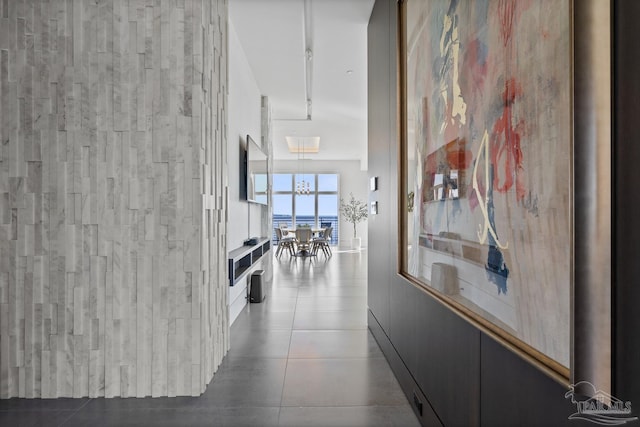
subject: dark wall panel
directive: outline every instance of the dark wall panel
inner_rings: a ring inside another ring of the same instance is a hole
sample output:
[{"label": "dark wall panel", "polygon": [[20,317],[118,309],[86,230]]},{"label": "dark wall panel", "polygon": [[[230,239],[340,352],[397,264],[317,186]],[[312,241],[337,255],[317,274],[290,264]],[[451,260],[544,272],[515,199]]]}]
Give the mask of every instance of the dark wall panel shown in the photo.
[{"label": "dark wall panel", "polygon": [[480,391],[481,401],[481,425],[486,426],[563,426],[579,427],[589,425],[594,423],[567,418],[577,410],[569,399],[565,399],[566,387],[556,382],[485,334],[481,334],[481,387]]},{"label": "dark wall panel", "polygon": [[434,411],[428,400],[416,382],[406,365],[393,346],[386,334],[370,311],[368,321],[371,332],[376,339],[387,359],[399,383],[413,407],[414,412],[422,424],[426,426],[435,427],[442,426],[441,422]]},{"label": "dark wall panel", "polygon": [[420,290],[416,300],[417,307],[416,316],[416,331],[415,344],[417,348],[417,364],[415,376],[423,391],[437,411],[444,425],[451,426],[479,426],[480,378],[480,331]]},{"label": "dark wall panel", "polygon": [[624,401],[631,401],[634,414],[640,415],[640,308],[640,264],[637,260],[640,253],[640,228],[637,220],[640,216],[640,205],[638,201],[638,184],[640,180],[640,169],[637,165],[640,160],[640,128],[637,123],[640,112],[640,57],[637,45],[637,29],[640,18],[640,2],[625,0],[614,1],[614,104],[614,178],[614,257],[614,296],[615,312],[614,325],[615,329],[614,376],[614,395]]},{"label": "dark wall panel", "polygon": [[369,117],[368,140],[368,168],[370,177],[378,176],[380,189],[370,194],[370,201],[378,201],[380,214],[368,218],[368,239],[369,249],[368,276],[369,280],[368,305],[382,328],[389,329],[389,291],[391,264],[390,253],[386,250],[377,250],[373,248],[388,248],[392,238],[389,231],[391,209],[389,205],[391,188],[389,184],[390,168],[388,155],[389,147],[391,103],[391,78],[389,66],[391,62],[388,27],[389,11],[392,6],[391,2],[376,2],[371,15],[368,30],[368,80],[378,82],[375,86],[368,86],[368,111]]},{"label": "dark wall panel", "polygon": [[[376,0],[369,26],[369,175],[379,177],[381,189],[371,195],[372,200],[378,200],[381,214],[369,220],[369,246],[380,250],[369,250],[369,294],[370,322],[377,338],[388,340],[382,347],[411,402],[416,386],[421,399],[425,397],[432,414],[420,420],[426,425],[436,424],[434,416],[445,426],[513,426],[577,426],[594,424],[567,419],[577,409],[565,396],[567,387],[557,382],[491,337],[461,318],[397,274],[397,187],[396,58],[397,2],[393,0]],[[634,187],[640,180],[640,168],[635,166],[640,158],[640,132],[635,124],[640,110],[640,82],[637,78],[640,58],[627,53],[636,51],[634,29],[640,17],[640,1],[614,1],[615,37],[614,73],[617,83],[614,89],[615,192],[613,196],[616,237],[614,306],[615,313],[614,394],[624,400],[632,400],[636,414],[640,406],[640,364],[639,319],[640,287],[636,285],[640,276],[640,264],[635,261],[639,252],[640,232],[636,224],[640,209],[635,201],[638,191]]]},{"label": "dark wall panel", "polygon": [[418,366],[416,340],[416,318],[418,307],[418,303],[417,299],[418,293],[416,289],[405,281],[394,274],[393,280],[391,281],[390,298],[390,322],[388,334],[394,345],[397,351],[403,359],[408,368],[414,373]]}]

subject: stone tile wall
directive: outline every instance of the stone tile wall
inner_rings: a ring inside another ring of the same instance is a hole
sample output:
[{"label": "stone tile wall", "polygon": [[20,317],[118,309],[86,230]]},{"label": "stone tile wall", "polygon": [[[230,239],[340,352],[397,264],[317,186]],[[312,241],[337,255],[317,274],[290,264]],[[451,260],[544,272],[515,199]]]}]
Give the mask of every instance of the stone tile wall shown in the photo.
[{"label": "stone tile wall", "polygon": [[199,395],[209,382],[229,347],[226,281],[226,252],[227,0],[0,0],[0,398]]}]

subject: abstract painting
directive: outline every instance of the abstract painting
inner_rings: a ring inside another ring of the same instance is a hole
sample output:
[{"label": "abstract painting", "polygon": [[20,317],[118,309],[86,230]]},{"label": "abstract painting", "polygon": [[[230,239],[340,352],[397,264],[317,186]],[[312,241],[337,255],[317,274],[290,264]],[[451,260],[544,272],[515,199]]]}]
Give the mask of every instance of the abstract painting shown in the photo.
[{"label": "abstract painting", "polygon": [[570,362],[570,329],[572,194],[572,118],[571,5],[569,1],[540,0],[409,0],[404,7],[404,54],[405,158],[404,176],[405,194],[415,194],[415,209],[406,213],[404,232],[404,271],[435,293],[444,285],[433,281],[456,282],[444,300],[473,314],[502,336],[512,337],[511,342],[568,370]]}]

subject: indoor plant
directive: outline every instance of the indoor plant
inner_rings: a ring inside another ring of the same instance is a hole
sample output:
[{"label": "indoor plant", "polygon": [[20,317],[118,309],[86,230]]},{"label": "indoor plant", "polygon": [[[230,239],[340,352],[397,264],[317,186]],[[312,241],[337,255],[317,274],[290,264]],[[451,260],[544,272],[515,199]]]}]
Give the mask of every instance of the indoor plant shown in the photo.
[{"label": "indoor plant", "polygon": [[354,249],[360,249],[361,245],[361,239],[357,235],[357,230],[356,225],[367,218],[368,214],[367,205],[363,202],[356,199],[352,193],[350,193],[350,199],[347,203],[341,198],[340,205],[340,211],[347,221],[353,224],[354,236],[353,234],[352,247]]}]

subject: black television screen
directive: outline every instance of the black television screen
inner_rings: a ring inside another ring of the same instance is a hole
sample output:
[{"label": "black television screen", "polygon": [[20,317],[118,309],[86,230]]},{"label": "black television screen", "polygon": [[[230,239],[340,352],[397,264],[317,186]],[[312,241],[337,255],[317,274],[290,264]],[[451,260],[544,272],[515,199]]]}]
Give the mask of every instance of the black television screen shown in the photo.
[{"label": "black television screen", "polygon": [[267,192],[268,178],[268,156],[254,140],[247,134],[247,141],[246,180],[247,200],[250,202],[266,205],[268,204]]}]

